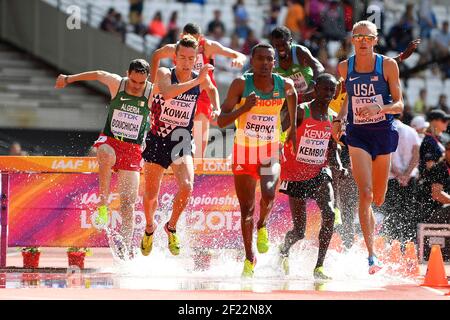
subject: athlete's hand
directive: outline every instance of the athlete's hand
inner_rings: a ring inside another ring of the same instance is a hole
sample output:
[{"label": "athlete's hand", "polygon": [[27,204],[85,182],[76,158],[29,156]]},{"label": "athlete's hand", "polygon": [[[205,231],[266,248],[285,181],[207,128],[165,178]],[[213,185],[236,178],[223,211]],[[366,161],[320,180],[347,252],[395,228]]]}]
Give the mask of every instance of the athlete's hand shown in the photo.
[{"label": "athlete's hand", "polygon": [[60,89],[66,87],[68,83],[67,82],[67,75],[60,74],[57,78],[56,81],[55,88]]},{"label": "athlete's hand", "polygon": [[245,102],[242,108],[244,108],[245,112],[250,111],[256,104],[259,97],[257,96],[255,92],[253,92],[245,98]]},{"label": "athlete's hand", "polygon": [[217,120],[221,112],[220,108],[218,109],[216,109],[212,111],[211,120],[211,124],[215,126],[218,126]]},{"label": "athlete's hand", "polygon": [[242,69],[244,65],[245,60],[243,60],[243,59],[239,57],[237,58],[232,59],[231,63],[231,67],[236,68]]},{"label": "athlete's hand", "polygon": [[410,176],[408,175],[401,175],[397,177],[398,182],[399,180],[400,185],[404,187],[408,186],[410,180]]},{"label": "athlete's hand", "polygon": [[407,49],[401,54],[402,61],[408,59],[411,55],[417,48],[421,41],[421,39],[416,39],[412,41],[408,44],[408,45]]},{"label": "athlete's hand", "polygon": [[208,75],[210,71],[214,70],[214,67],[210,64],[205,64],[200,71],[198,78],[199,82],[199,83],[203,83],[207,78]]},{"label": "athlete's hand", "polygon": [[380,108],[377,104],[373,104],[369,105],[363,106],[358,110],[357,115],[360,116],[364,118],[368,118],[376,115],[380,113],[381,109]]}]

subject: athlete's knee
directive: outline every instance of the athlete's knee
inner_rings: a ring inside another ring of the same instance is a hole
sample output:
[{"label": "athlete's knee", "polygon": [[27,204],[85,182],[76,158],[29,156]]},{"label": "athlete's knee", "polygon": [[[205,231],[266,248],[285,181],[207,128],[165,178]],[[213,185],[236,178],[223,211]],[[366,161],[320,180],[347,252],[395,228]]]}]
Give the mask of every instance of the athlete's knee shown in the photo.
[{"label": "athlete's knee", "polygon": [[253,202],[247,202],[245,203],[241,203],[240,205],[242,217],[244,219],[249,217],[253,219],[253,215],[255,208],[255,203]]},{"label": "athlete's knee", "polygon": [[383,193],[381,194],[374,194],[373,199],[373,203],[377,206],[379,207],[380,206],[385,202],[385,194]]},{"label": "athlete's knee", "polygon": [[272,204],[274,202],[275,198],[276,195],[275,190],[268,190],[264,192],[261,192],[261,199],[267,204]]},{"label": "athlete's knee", "polygon": [[188,194],[188,195],[192,194],[193,190],[193,182],[188,180],[183,180],[185,181],[180,182],[179,187],[179,192],[184,194]]},{"label": "athlete's knee", "polygon": [[366,202],[371,203],[373,200],[373,190],[371,186],[366,186],[362,188],[359,191],[360,200]]},{"label": "athlete's knee", "polygon": [[115,157],[115,153],[114,149],[110,146],[106,144],[102,144],[104,145],[100,145],[97,149],[97,158],[104,161],[113,160]]},{"label": "athlete's knee", "polygon": [[302,228],[294,228],[288,232],[286,236],[290,239],[296,241],[301,240],[305,238],[305,230]]}]

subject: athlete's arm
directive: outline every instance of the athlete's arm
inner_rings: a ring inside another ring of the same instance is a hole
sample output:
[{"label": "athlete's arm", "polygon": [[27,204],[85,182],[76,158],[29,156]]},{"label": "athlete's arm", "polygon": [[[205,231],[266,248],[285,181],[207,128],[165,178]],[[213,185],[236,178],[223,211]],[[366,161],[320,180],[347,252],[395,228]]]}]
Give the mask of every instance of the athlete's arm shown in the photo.
[{"label": "athlete's arm", "polygon": [[222,128],[227,126],[234,122],[238,117],[247,112],[256,104],[257,98],[256,94],[253,91],[249,96],[245,98],[245,102],[243,106],[235,110],[233,110],[240,101],[242,97],[244,91],[245,85],[245,80],[242,78],[238,78],[232,82],[228,91],[227,96],[225,100],[221,106],[221,112],[218,118],[218,126]]},{"label": "athlete's arm", "polygon": [[290,122],[290,129],[288,132],[286,142],[292,142],[293,150],[295,154],[297,150],[296,132],[295,128],[297,128],[297,93],[294,84],[292,80],[288,78],[284,78],[285,84],[285,92]]},{"label": "athlete's arm", "polygon": [[156,50],[155,50],[151,58],[150,80],[153,84],[155,81],[159,67],[161,58],[162,59],[169,58],[173,58],[175,54],[175,44],[168,44]]},{"label": "athlete's arm", "polygon": [[186,82],[174,84],[171,83],[171,72],[168,68],[162,67],[158,69],[158,75],[157,73],[158,80],[157,82],[159,91],[165,100],[173,98],[183,93],[200,84],[205,80],[208,75],[208,72],[214,68],[208,64],[202,68],[197,78],[190,80]]},{"label": "athlete's arm", "polygon": [[381,112],[387,114],[399,114],[403,112],[404,105],[403,101],[402,92],[399,74],[399,69],[396,61],[390,58],[386,58],[383,65],[385,75],[387,80],[392,98],[393,101],[390,104],[381,106]]},{"label": "athlete's arm", "polygon": [[212,82],[210,76],[209,78],[209,74],[206,78],[206,81],[205,81],[200,84],[200,88],[201,90],[205,90],[208,95],[209,99],[210,100],[213,107],[213,118],[215,118],[219,116],[220,112],[220,103],[219,94],[217,89]]},{"label": "athlete's arm", "polygon": [[[332,126],[332,135],[336,142],[339,142],[339,140],[342,134],[341,127],[342,129],[342,123],[347,116],[348,110],[348,95],[346,95],[340,111],[339,112],[337,116],[333,121]],[[344,85],[347,73],[347,60],[340,62],[338,66],[338,71],[340,79],[342,79],[342,85]]]},{"label": "athlete's arm", "polygon": [[415,39],[408,44],[408,46],[405,51],[401,53],[393,59],[398,63],[398,64],[407,59],[411,56],[411,55],[417,48],[421,41],[421,39]]},{"label": "athlete's arm", "polygon": [[57,77],[55,87],[59,89],[65,87],[69,84],[79,81],[98,81],[107,86],[110,92],[111,98],[114,98],[119,88],[122,79],[119,75],[100,70],[96,71],[92,71],[71,75],[65,75],[61,74]]},{"label": "athlete's arm", "polygon": [[450,204],[450,196],[449,194],[445,192],[444,187],[442,184],[438,183],[433,183],[432,186],[432,199],[442,204]]},{"label": "athlete's arm", "polygon": [[[316,80],[318,75],[326,71],[325,70],[325,69],[318,59],[312,56],[312,55],[308,48],[307,48],[303,46],[298,46],[296,52],[298,60],[299,60],[302,65],[311,67],[313,71],[313,79],[315,83]],[[311,83],[311,85],[310,83],[306,92],[308,92],[312,91],[314,87],[314,83]]]},{"label": "athlete's arm", "polygon": [[209,40],[206,41],[206,42],[208,53],[209,56],[220,55],[227,57],[232,59],[232,64],[231,62],[232,67],[242,68],[244,65],[246,61],[246,57],[245,55],[230,48],[224,46],[218,42]]}]

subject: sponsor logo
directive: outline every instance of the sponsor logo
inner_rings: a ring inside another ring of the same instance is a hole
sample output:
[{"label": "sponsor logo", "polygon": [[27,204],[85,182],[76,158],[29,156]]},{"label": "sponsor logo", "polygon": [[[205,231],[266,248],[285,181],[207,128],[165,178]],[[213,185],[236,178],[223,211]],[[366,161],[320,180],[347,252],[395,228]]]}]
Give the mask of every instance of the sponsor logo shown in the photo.
[{"label": "sponsor logo", "polygon": [[361,77],[353,77],[355,78],[350,77],[349,80],[349,81],[353,81],[358,79]]},{"label": "sponsor logo", "polygon": [[378,81],[378,76],[371,76],[370,81]]},{"label": "sponsor logo", "polygon": [[127,98],[121,97],[120,100],[123,101],[128,101],[133,100],[131,98]]},{"label": "sponsor logo", "polygon": [[316,126],[315,124],[306,124],[306,128],[310,128]]}]

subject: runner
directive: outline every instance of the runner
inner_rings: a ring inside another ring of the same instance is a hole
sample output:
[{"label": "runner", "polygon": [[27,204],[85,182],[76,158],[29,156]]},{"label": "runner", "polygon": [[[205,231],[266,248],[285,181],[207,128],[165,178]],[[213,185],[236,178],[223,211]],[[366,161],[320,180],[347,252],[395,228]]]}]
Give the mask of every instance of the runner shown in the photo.
[{"label": "runner", "polygon": [[327,164],[329,159],[338,170],[342,169],[337,159],[336,145],[331,138],[331,122],[333,117],[328,105],[335,93],[337,82],[333,76],[324,72],[318,76],[315,88],[316,99],[299,105],[297,116],[297,125],[296,132],[298,145],[297,154],[293,155],[290,151],[290,146],[285,144],[284,151],[285,158],[281,165],[281,181],[280,192],[288,194],[293,223],[293,229],[288,232],[280,249],[281,261],[285,274],[289,273],[288,257],[290,248],[299,240],[304,239],[306,227],[306,200],[311,199],[315,200],[321,211],[322,217],[322,225],[319,235],[319,252],[314,274],[315,279],[332,279],[324,273],[323,263],[332,236],[335,215],[334,210],[334,197],[331,171]]},{"label": "runner", "polygon": [[144,209],[147,223],[141,243],[141,251],[144,256],[149,255],[152,249],[154,232],[156,228],[154,217],[155,212],[158,206],[158,198],[160,186],[164,171],[170,166],[177,181],[179,188],[173,202],[173,210],[170,220],[165,224],[164,229],[168,236],[168,245],[170,252],[174,255],[178,255],[180,250],[179,240],[176,231],[177,222],[187,204],[193,188],[194,176],[192,131],[196,106],[201,91],[205,90],[214,107],[219,108],[219,98],[218,93],[208,74],[213,68],[210,64],[205,64],[198,75],[193,70],[199,42],[193,37],[186,34],[177,44],[175,48],[176,65],[173,69],[159,68],[151,107],[151,127],[146,139],[146,147],[143,156],[146,163],[144,167],[145,181]]},{"label": "runner", "polygon": [[147,81],[150,69],[149,65],[145,60],[137,59],[131,61],[126,78],[104,71],[93,71],[72,75],[59,75],[56,81],[55,88],[63,88],[72,83],[80,81],[98,81],[107,86],[110,92],[111,97],[106,124],[99,138],[94,145],[97,150],[97,157],[99,165],[99,196],[100,200],[97,215],[95,221],[97,225],[106,228],[109,218],[108,201],[110,193],[110,183],[113,170],[118,172],[118,183],[120,199],[120,210],[122,218],[121,234],[126,248],[119,247],[121,252],[117,252],[119,258],[126,259],[132,256],[132,239],[134,227],[134,207],[137,199],[142,161],[143,142],[148,128],[148,119],[150,110],[148,105],[148,101],[153,87],[152,83]]},{"label": "runner", "polygon": [[[292,80],[284,78],[273,72],[275,52],[272,46],[268,44],[259,44],[252,48],[251,64],[253,73],[247,73],[232,82],[226,99],[222,105],[222,112],[218,120],[219,127],[224,127],[236,121],[237,125],[234,144],[232,169],[234,175],[235,187],[241,210],[241,223],[246,257],[242,276],[249,277],[253,275],[256,262],[252,247],[254,221],[256,182],[260,179],[261,192],[260,217],[257,226],[257,248],[260,253],[266,253],[269,248],[269,240],[266,224],[274,202],[279,175],[280,167],[279,163],[280,133],[281,128],[280,113],[283,103],[287,100],[292,129],[296,127],[296,110],[297,96]],[[296,140],[294,130],[292,130],[287,139],[296,148]]]},{"label": "runner", "polygon": [[[232,59],[231,63],[232,67],[242,68],[246,61],[246,56],[241,53],[226,47],[215,41],[204,38],[200,28],[196,23],[189,23],[184,26],[182,36],[189,35],[195,37],[199,44],[196,61],[194,67],[194,72],[199,72],[205,64],[209,64],[214,65],[214,56],[221,55]],[[215,120],[220,113],[219,105],[216,109],[212,108],[210,100],[205,92],[202,92],[198,100],[196,112],[194,120],[194,136],[196,148],[195,153],[195,158],[200,158],[204,157],[209,137],[210,120]],[[174,58],[175,48],[176,44],[168,44],[156,50],[152,56],[151,61],[152,68],[151,71],[151,81],[155,82],[156,74],[156,70],[158,69],[161,59],[170,58]],[[216,85],[213,74],[213,69],[209,75],[214,85]]]},{"label": "runner", "polygon": [[340,76],[345,79],[347,97],[337,119],[333,121],[333,138],[338,142],[341,136],[341,127],[343,119],[347,116],[348,124],[346,128],[346,141],[348,145],[352,164],[352,173],[358,188],[359,196],[359,217],[362,230],[368,251],[369,273],[373,274],[383,267],[376,257],[373,247],[374,239],[375,218],[371,206],[372,201],[376,206],[381,206],[384,201],[390,167],[391,153],[396,150],[398,142],[398,133],[393,123],[393,114],[401,113],[403,109],[402,94],[398,66],[394,59],[374,53],[374,47],[378,42],[376,25],[368,21],[360,21],[354,25],[352,33],[352,42],[355,47],[355,55],[340,63],[338,68]]}]

